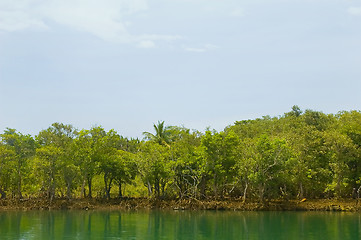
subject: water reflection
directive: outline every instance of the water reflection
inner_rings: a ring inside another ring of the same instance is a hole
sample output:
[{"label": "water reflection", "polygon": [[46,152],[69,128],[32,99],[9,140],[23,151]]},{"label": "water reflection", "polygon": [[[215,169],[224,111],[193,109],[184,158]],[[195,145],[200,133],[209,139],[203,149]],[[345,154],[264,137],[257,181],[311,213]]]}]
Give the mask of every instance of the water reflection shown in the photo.
[{"label": "water reflection", "polygon": [[0,212],[0,239],[112,239],[193,239],[206,240],[215,239],[219,240],[226,239],[343,239],[358,239],[361,234],[361,215],[357,213],[330,213],[308,212],[219,212],[212,211],[198,212],[183,211],[177,212],[163,212],[159,211],[141,212],[97,211],[50,211],[18,212],[11,211],[7,212]]}]

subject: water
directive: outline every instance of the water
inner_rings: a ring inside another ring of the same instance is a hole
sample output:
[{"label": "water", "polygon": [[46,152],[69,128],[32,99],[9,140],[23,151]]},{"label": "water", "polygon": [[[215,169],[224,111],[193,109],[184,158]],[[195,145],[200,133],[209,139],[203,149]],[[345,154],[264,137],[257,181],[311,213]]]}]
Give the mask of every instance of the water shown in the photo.
[{"label": "water", "polygon": [[167,212],[161,211],[138,212],[102,211],[38,211],[22,212],[9,211],[0,213],[0,239],[24,239],[28,240],[35,239],[90,239],[142,239],[146,240],[165,239],[229,240],[234,239],[284,239],[291,240],[300,239],[304,240],[317,239],[338,239],[342,240],[355,239],[361,239],[361,214],[357,213],[300,212],[255,212],[201,211],[196,212],[188,211],[171,211]]}]

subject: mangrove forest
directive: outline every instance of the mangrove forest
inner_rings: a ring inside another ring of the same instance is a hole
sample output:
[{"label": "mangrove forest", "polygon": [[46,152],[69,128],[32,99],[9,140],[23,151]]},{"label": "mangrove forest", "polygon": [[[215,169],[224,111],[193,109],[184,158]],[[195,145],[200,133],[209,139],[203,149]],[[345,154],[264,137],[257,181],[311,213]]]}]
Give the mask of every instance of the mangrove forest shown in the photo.
[{"label": "mangrove forest", "polygon": [[32,198],[59,199],[92,198],[109,199],[124,198],[175,199],[239,199],[243,201],[263,202],[272,199],[291,199],[359,198],[361,189],[361,111],[341,111],[334,115],[312,110],[301,110],[298,106],[294,106],[291,111],[277,117],[265,116],[257,119],[237,121],[220,132],[209,129],[203,132],[186,128],[182,126],[169,126],[163,121],[155,122],[153,132],[144,132],[142,140],[120,136],[115,130],[107,131],[100,126],[80,130],[68,124],[55,123],[35,136],[23,134],[12,128],[5,129],[0,135],[0,194],[2,199],[27,199]]}]

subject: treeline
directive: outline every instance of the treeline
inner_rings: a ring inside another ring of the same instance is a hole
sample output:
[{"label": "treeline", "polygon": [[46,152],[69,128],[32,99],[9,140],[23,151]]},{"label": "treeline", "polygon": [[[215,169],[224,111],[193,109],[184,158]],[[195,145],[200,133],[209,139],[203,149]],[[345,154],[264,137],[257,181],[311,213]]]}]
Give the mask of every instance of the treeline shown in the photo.
[{"label": "treeline", "polygon": [[70,125],[55,123],[34,137],[20,133],[13,129],[7,128],[0,136],[0,193],[2,198],[44,197],[52,199],[56,198],[93,197],[110,198],[121,197],[185,198],[192,198],[196,199],[233,197],[263,201],[267,199],[300,199],[305,198],[358,197],[361,187],[361,111],[344,111],[334,115],[311,110],[302,111],[295,105],[291,111],[279,117],[265,117],[252,120],[239,121],[219,132],[208,130],[203,133],[176,126],[165,126],[163,121],[154,125],[154,133],[144,132],[144,140],[123,138],[113,130],[106,131],[101,127],[94,127],[89,130],[78,130]]}]

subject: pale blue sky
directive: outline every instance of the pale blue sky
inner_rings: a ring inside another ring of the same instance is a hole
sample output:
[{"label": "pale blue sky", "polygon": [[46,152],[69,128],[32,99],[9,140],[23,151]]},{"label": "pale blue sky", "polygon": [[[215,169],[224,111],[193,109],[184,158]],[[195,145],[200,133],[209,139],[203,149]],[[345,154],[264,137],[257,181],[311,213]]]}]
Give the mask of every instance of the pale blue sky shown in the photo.
[{"label": "pale blue sky", "polygon": [[152,131],[152,124],[162,119],[169,125],[183,125],[188,128],[204,131],[208,126],[220,130],[238,120],[251,119],[265,115],[277,116],[289,111],[293,105],[299,105],[303,109],[312,109],[334,114],[341,110],[361,110],[361,0],[152,0],[0,0],[0,132],[7,127],[15,128],[23,133],[35,134],[56,122],[69,123],[80,129],[100,124],[107,129],[114,128],[119,134],[129,137],[142,137],[142,131]]}]

